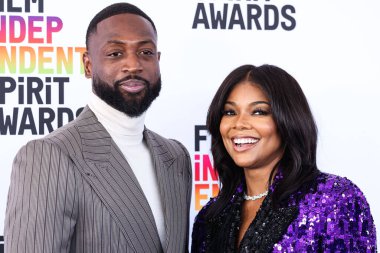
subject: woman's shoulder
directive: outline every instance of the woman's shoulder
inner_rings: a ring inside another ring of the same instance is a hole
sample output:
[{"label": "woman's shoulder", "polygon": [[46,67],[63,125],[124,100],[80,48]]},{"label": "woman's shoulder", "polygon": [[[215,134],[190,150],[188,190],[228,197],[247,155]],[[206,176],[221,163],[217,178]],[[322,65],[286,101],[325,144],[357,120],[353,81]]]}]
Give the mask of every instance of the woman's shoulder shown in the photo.
[{"label": "woman's shoulder", "polygon": [[335,215],[339,213],[346,215],[350,213],[369,213],[369,205],[361,189],[351,180],[345,177],[327,173],[320,173],[315,180],[309,187],[305,187],[304,190],[300,191],[298,198],[299,200],[298,204],[301,209],[307,210],[311,209],[315,210],[318,209],[320,213],[329,213]]},{"label": "woman's shoulder", "polygon": [[346,177],[344,177],[328,173],[320,173],[320,175],[316,178],[316,182],[315,187],[316,185],[315,193],[318,195],[326,196],[326,198],[334,199],[337,198],[365,198],[363,193],[359,187],[352,181]]},{"label": "woman's shoulder", "polygon": [[318,246],[322,250],[333,252],[365,252],[366,248],[371,253],[376,247],[376,231],[369,205],[363,193],[356,184],[346,177],[325,173],[320,173],[313,182],[310,182],[301,189],[295,196],[290,204],[298,206],[299,214],[288,231],[288,237],[298,237],[299,247],[317,247],[309,243],[311,238],[319,240]]},{"label": "woman's shoulder", "polygon": [[193,224],[191,240],[191,252],[205,252],[206,250],[206,240],[208,228],[206,217],[207,210],[208,210],[211,205],[218,199],[213,197],[209,199],[209,200],[201,209],[196,216]]},{"label": "woman's shoulder", "polygon": [[[214,221],[220,218],[229,213],[230,209],[234,207],[235,207],[241,203],[243,192],[243,183],[240,183],[236,188],[233,194],[229,199],[227,204],[226,204],[221,207],[221,196],[220,192],[217,196],[213,197],[210,197],[208,202],[202,207],[195,218],[195,222],[204,222],[205,220],[205,216],[209,211],[210,208],[214,205],[220,205],[216,207],[219,211],[215,211],[215,206],[214,206],[214,210],[211,211],[214,213],[214,215],[207,215],[214,217],[209,219]],[[213,212],[218,212],[217,215]]]},{"label": "woman's shoulder", "polygon": [[195,218],[195,223],[204,223],[205,219],[205,215],[212,204],[215,203],[218,197],[210,197],[209,201],[202,207],[198,213]]}]

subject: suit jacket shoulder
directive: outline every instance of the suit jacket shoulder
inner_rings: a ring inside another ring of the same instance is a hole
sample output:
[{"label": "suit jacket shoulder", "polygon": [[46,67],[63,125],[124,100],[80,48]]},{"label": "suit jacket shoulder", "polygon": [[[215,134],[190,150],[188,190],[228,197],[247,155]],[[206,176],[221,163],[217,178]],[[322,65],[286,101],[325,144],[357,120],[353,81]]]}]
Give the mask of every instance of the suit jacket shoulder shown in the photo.
[{"label": "suit jacket shoulder", "polygon": [[[184,166],[180,166],[179,168],[187,171],[188,175],[191,177],[192,173],[191,166],[191,161],[189,153],[185,146],[177,140],[173,139],[169,139],[162,136],[149,129],[145,129],[144,135],[147,140],[149,146],[150,143],[154,150],[159,150],[160,155],[164,155],[168,159],[181,159],[185,162]],[[167,152],[167,154],[163,153]]]},{"label": "suit jacket shoulder", "polygon": [[182,155],[189,156],[189,153],[185,146],[180,142],[179,141],[174,139],[170,139],[166,138],[155,132],[151,130],[147,129],[145,129],[145,132],[151,137],[149,138],[155,139],[157,143],[160,143],[166,145],[167,148],[169,149],[173,156],[180,156]]},{"label": "suit jacket shoulder", "polygon": [[[94,148],[94,146],[90,144],[95,142],[99,145],[105,145],[109,146],[109,149],[105,149],[110,151],[110,144],[111,138],[104,128],[93,113],[88,107],[85,107],[80,115],[76,119],[61,127],[52,132],[46,136],[41,139],[50,142],[59,146],[64,152],[70,156],[80,156],[85,155],[87,151]],[[88,150],[85,148],[88,147]]]}]

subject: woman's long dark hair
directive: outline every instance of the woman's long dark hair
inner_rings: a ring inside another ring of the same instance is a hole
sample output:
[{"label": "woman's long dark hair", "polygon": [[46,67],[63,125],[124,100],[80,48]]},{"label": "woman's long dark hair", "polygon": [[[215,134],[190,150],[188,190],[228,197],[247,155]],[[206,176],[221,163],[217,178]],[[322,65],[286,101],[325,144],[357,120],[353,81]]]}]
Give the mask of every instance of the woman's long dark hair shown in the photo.
[{"label": "woman's long dark hair", "polygon": [[[230,93],[237,84],[243,81],[249,81],[260,87],[266,95],[270,103],[273,117],[283,144],[284,150],[284,154],[278,165],[281,167],[283,178],[276,187],[272,195],[272,200],[274,207],[278,206],[284,201],[303,184],[315,178],[319,171],[316,162],[317,136],[317,128],[313,116],[306,98],[301,88],[296,80],[284,70],[278,67],[271,65],[263,65],[258,67],[251,65],[243,65],[232,71],[225,79],[217,91],[212,101],[208,111],[207,120],[207,127],[212,138],[211,147],[214,163],[214,167],[217,171],[219,176],[221,187],[218,200],[208,208],[207,217],[213,217],[219,213],[228,203],[244,176],[242,168],[236,165],[226,150],[223,143],[219,128],[225,103]],[[273,170],[270,178],[270,180],[273,176]]]}]

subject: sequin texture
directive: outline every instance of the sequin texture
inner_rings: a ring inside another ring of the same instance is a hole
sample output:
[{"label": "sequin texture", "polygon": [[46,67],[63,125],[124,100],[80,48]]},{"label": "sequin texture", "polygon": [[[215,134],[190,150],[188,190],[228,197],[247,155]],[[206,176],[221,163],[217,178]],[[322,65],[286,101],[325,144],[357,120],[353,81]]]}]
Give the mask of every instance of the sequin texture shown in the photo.
[{"label": "sequin texture", "polygon": [[[330,174],[321,173],[313,183],[304,187],[290,197],[286,207],[276,209],[272,209],[270,193],[265,199],[256,217],[247,231],[238,250],[235,244],[239,226],[242,198],[242,186],[239,186],[228,207],[216,218],[212,220],[205,220],[204,215],[206,209],[217,199],[212,199],[198,214],[195,220],[192,237],[192,253],[209,252],[314,252],[377,252],[376,245],[376,234],[375,227],[369,206],[361,190],[348,179]],[[214,245],[217,240],[218,244],[218,251],[214,251]]]}]

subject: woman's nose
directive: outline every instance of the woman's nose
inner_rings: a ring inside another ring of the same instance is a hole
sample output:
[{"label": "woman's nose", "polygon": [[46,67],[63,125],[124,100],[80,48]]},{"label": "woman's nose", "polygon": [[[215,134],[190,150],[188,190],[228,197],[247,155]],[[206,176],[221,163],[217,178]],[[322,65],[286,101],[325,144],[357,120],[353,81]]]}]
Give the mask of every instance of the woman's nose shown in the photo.
[{"label": "woman's nose", "polygon": [[238,115],[237,119],[236,117],[235,126],[236,128],[241,130],[242,129],[249,129],[251,126],[249,122],[248,115],[246,115],[240,114],[242,115]]}]

